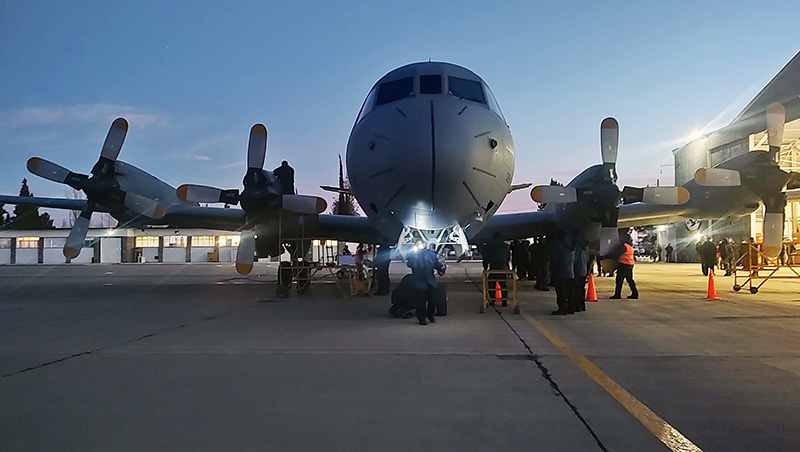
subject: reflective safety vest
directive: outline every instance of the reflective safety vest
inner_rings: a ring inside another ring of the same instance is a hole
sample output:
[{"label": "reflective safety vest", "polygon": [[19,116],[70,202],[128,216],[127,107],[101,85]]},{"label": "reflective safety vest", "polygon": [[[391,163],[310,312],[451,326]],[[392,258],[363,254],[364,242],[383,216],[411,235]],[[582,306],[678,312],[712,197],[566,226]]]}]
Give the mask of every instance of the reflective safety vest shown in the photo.
[{"label": "reflective safety vest", "polygon": [[630,244],[624,243],[625,252],[619,256],[618,261],[619,263],[633,266],[635,262],[634,259],[634,252],[633,248]]}]

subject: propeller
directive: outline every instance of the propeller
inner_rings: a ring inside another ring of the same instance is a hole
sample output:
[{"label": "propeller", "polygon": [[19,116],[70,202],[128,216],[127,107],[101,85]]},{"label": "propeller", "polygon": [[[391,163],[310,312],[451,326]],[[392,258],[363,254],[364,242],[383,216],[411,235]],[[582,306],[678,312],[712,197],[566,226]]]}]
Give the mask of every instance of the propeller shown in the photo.
[{"label": "propeller", "polygon": [[[177,187],[177,197],[184,201],[202,203],[223,203],[233,205],[240,204],[248,219],[250,225],[263,215],[269,215],[281,210],[295,213],[312,215],[324,212],[327,208],[327,202],[321,197],[291,194],[283,194],[278,179],[271,173],[262,169],[265,161],[268,133],[266,127],[260,123],[251,127],[247,153],[247,170],[243,180],[243,189],[222,189],[203,185],[185,184]],[[242,232],[237,253],[236,268],[240,274],[248,274],[252,271],[255,248],[255,232],[251,229]]]},{"label": "propeller", "polygon": [[619,125],[615,118],[608,117],[601,122],[600,133],[602,164],[595,173],[587,178],[590,182],[584,186],[580,181],[576,187],[551,185],[534,187],[531,191],[531,196],[534,201],[541,203],[572,203],[585,200],[588,208],[594,208],[597,213],[597,219],[600,224],[600,255],[607,255],[619,245],[619,236],[617,227],[619,214],[618,207],[620,203],[626,204],[638,202],[663,205],[683,204],[689,200],[689,191],[682,187],[646,187],[642,188],[626,186],[621,192],[616,185],[617,179],[616,167],[619,139]]},{"label": "propeller", "polygon": [[161,219],[166,213],[165,207],[157,201],[134,193],[123,191],[119,185],[115,168],[115,164],[128,130],[128,122],[123,118],[117,118],[113,122],[106,137],[98,160],[90,171],[91,176],[73,172],[66,168],[50,161],[37,157],[30,158],[27,163],[28,171],[50,181],[65,184],[77,190],[83,191],[87,198],[87,202],[70,232],[63,250],[65,257],[71,259],[77,257],[83,247],[92,214],[98,205],[104,206],[113,214],[121,214],[127,209],[144,216],[154,219]]},{"label": "propeller", "polygon": [[756,156],[751,167],[744,171],[739,171],[722,168],[700,168],[695,173],[694,179],[700,186],[727,187],[741,186],[743,180],[761,199],[765,206],[764,226],[762,253],[772,257],[779,255],[782,245],[784,214],[787,200],[783,188],[800,188],[800,173],[790,173],[780,169],[778,160],[783,137],[785,118],[785,107],[779,103],[772,103],[767,107],[766,114],[768,153]]}]

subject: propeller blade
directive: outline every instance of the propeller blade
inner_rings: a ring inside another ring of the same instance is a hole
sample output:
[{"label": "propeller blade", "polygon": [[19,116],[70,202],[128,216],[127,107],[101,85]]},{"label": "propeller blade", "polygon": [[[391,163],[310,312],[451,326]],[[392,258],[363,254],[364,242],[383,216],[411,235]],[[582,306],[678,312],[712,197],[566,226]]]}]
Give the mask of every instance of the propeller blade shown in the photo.
[{"label": "propeller blade", "polygon": [[608,117],[603,120],[601,124],[601,151],[603,163],[615,165],[617,160],[619,136],[619,126],[617,120],[611,117]]},{"label": "propeller blade", "polygon": [[718,187],[731,186],[741,186],[741,176],[738,171],[719,168],[700,168],[695,172],[694,181],[702,186],[714,186]]},{"label": "propeller blade", "polygon": [[110,128],[101,151],[101,157],[112,161],[116,161],[126,136],[128,129],[128,123],[125,119],[120,117],[114,120]]},{"label": "propeller blade", "polygon": [[80,215],[76,220],[68,236],[63,249],[64,256],[68,259],[73,259],[77,257],[84,245],[85,240],[89,227],[90,218],[95,206],[94,202],[89,201],[86,206],[82,211]]},{"label": "propeller blade", "polygon": [[777,163],[781,144],[783,138],[785,118],[785,107],[779,103],[773,103],[768,106],[766,116],[768,140],[769,151],[773,161]]},{"label": "propeller blade", "polygon": [[153,219],[159,219],[163,218],[166,212],[164,205],[157,201],[134,193],[129,192],[125,194],[124,206],[140,215],[146,216]]},{"label": "propeller blade", "polygon": [[678,205],[686,203],[690,199],[690,194],[688,190],[682,187],[676,187],[672,186],[666,187],[649,187],[641,188],[625,186],[622,192],[623,203],[628,204],[638,202],[661,205]]},{"label": "propeller blade", "polygon": [[57,164],[41,158],[33,157],[27,161],[27,168],[29,172],[45,179],[59,183],[66,183],[71,171]]},{"label": "propeller blade", "polygon": [[571,203],[577,201],[577,193],[574,187],[568,187],[552,185],[547,185],[545,186],[536,186],[531,191],[531,198],[538,203]]},{"label": "propeller blade", "polygon": [[793,173],[789,173],[790,178],[787,184],[787,189],[792,190],[800,188],[800,173],[796,173],[792,172]]},{"label": "propeller blade", "polygon": [[783,227],[784,223],[783,218],[783,213],[766,213],[764,217],[764,230],[762,248],[762,252],[768,256],[775,257],[779,255],[782,247]]},{"label": "propeller blade", "polygon": [[679,205],[688,202],[690,195],[689,191],[683,187],[648,187],[644,189],[643,202],[646,203],[664,205]]},{"label": "propeller blade", "polygon": [[236,269],[239,274],[246,275],[252,271],[253,267],[255,247],[255,235],[253,230],[241,232],[240,240],[237,251],[236,264]]},{"label": "propeller blade", "polygon": [[177,197],[183,201],[191,202],[212,203],[222,202],[220,200],[223,190],[218,188],[200,185],[188,184],[183,184],[176,189]]},{"label": "propeller blade", "polygon": [[282,208],[285,210],[297,213],[306,214],[319,214],[323,212],[327,209],[327,202],[322,198],[313,196],[301,195],[291,195],[287,194],[282,196]]},{"label": "propeller blade", "polygon": [[262,169],[265,160],[267,141],[267,128],[262,124],[256,124],[251,128],[248,149],[248,168],[253,168]]},{"label": "propeller blade", "polygon": [[612,227],[602,227],[600,232],[599,253],[601,256],[605,256],[612,252],[620,243],[619,238],[619,232],[618,227],[614,226]]}]

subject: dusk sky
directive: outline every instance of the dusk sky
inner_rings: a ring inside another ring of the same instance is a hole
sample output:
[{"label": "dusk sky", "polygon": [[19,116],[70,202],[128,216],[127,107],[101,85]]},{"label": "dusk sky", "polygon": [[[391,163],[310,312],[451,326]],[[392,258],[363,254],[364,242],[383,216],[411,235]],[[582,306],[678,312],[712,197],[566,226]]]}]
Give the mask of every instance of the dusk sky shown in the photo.
[{"label": "dusk sky", "polygon": [[[295,168],[299,192],[334,198],[317,186],[337,184],[337,154],[344,156],[348,135],[367,92],[382,75],[403,64],[431,59],[465,66],[484,78],[494,92],[511,127],[518,156],[514,183],[547,184],[552,177],[566,183],[586,167],[600,161],[599,124],[606,115],[618,118],[621,130],[618,170],[621,185],[672,184],[672,150],[696,130],[710,131],[726,124],[800,49],[800,1],[551,2],[421,1],[390,2],[150,1],[133,2],[2,0],[0,14],[0,194],[17,195],[23,177],[37,196],[64,197],[68,188],[28,174],[24,162],[37,155],[86,174],[96,160],[112,119],[125,116],[131,125],[120,159],[141,167],[170,184],[197,183],[235,189],[241,187],[249,127],[260,121],[270,130],[266,168],[273,168],[286,158]],[[535,210],[526,190],[509,196],[500,212]]]}]

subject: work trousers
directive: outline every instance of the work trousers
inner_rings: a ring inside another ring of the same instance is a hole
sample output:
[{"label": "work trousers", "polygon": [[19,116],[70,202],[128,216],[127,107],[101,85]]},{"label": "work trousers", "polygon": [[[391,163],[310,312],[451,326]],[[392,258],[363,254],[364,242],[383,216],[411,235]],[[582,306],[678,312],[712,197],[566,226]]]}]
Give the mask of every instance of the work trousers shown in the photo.
[{"label": "work trousers", "polygon": [[573,279],[553,279],[552,281],[554,284],[556,293],[558,310],[565,312],[574,312],[574,301]]},{"label": "work trousers", "polygon": [[518,279],[523,279],[527,277],[528,269],[528,264],[523,262],[519,262],[514,264],[514,270],[517,275]]},{"label": "work trousers", "polygon": [[434,314],[436,309],[435,300],[435,288],[429,285],[428,285],[426,289],[416,289],[416,296],[417,300],[416,309],[416,316],[419,321],[424,320],[428,317],[432,317]]},{"label": "work trousers", "polygon": [[623,281],[627,281],[628,284],[633,296],[638,297],[638,291],[635,283],[633,277],[633,265],[630,265],[619,263],[616,272],[616,280],[615,291],[614,296],[619,297],[621,296]]},{"label": "work trousers", "polygon": [[586,277],[584,276],[580,277],[576,277],[573,281],[573,286],[572,284],[573,292],[573,311],[585,311],[586,289],[585,291]]}]

